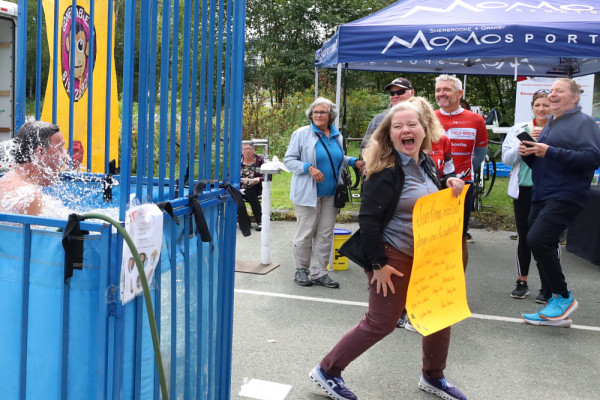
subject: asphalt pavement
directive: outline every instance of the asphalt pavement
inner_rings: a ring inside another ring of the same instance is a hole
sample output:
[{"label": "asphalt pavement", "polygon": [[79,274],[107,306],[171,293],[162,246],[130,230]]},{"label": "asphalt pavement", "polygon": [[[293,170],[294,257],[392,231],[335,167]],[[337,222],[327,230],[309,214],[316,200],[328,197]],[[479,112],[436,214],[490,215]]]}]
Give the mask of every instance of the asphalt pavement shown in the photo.
[{"label": "asphalt pavement", "polygon": [[[516,277],[515,257],[516,241],[509,239],[510,232],[469,229],[476,243],[469,243],[470,258],[466,276],[468,302],[473,315],[453,326],[449,356],[445,373],[448,380],[464,392],[469,400],[506,399],[560,399],[577,400],[600,399],[600,294],[598,290],[600,267],[569,253],[561,245],[563,267],[569,286],[579,303],[579,309],[572,314],[573,325],[569,328],[526,325],[520,318],[521,313],[535,312],[539,305],[533,301],[541,285],[534,264],[529,279],[530,295],[521,301],[508,296],[514,288]],[[235,280],[234,330],[231,387],[231,399],[294,400],[323,400],[329,398],[308,379],[309,372],[336,343],[342,335],[363,317],[367,305],[367,280],[361,268],[351,262],[347,271],[332,271],[331,276],[341,284],[338,290],[318,286],[301,287],[293,282],[294,269],[291,248],[296,222],[271,221],[270,261],[281,265],[265,275],[236,272]],[[404,329],[397,329],[348,366],[343,375],[347,385],[361,400],[424,399],[439,398],[418,389],[421,364],[421,336]],[[261,261],[261,234],[254,231],[250,237],[237,236],[236,259]],[[359,226],[352,223],[335,225],[353,231]]]}]

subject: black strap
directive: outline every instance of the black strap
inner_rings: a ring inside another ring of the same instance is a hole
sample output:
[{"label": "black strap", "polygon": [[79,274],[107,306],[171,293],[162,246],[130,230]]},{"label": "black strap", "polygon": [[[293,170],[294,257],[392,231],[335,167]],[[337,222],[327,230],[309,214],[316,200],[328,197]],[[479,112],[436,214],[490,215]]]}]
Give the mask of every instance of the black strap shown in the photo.
[{"label": "black strap", "polygon": [[251,224],[250,219],[247,213],[246,206],[242,194],[234,187],[228,182],[225,182],[218,186],[221,188],[227,189],[237,205],[238,219],[238,223],[242,234],[246,237],[251,235]]},{"label": "black strap", "polygon": [[318,136],[319,140],[326,151],[330,161],[332,167],[332,171],[334,175],[334,181],[336,182],[336,186],[338,181],[337,175],[337,172],[332,160],[332,158],[329,151],[328,151],[327,147],[323,141],[321,136],[317,133],[316,132],[314,133]]},{"label": "black strap", "polygon": [[156,203],[156,205],[161,211],[166,212],[170,215],[177,225],[179,225],[178,219],[175,217],[173,207],[171,203],[167,201],[162,201],[164,202],[160,202]]},{"label": "black strap", "polygon": [[[189,196],[192,208],[192,212],[193,214],[196,227],[196,234],[199,234],[202,241],[205,242],[212,242],[212,237],[202,208],[200,203],[198,199],[198,194],[194,194]],[[214,246],[211,246],[211,251],[214,250]]]},{"label": "black strap", "polygon": [[80,222],[83,218],[79,215],[74,213],[69,215],[66,227],[64,228],[62,243],[65,253],[64,276],[65,283],[73,276],[73,270],[76,269],[81,270],[83,267],[83,260],[84,246],[83,235],[89,234],[88,230],[83,232],[80,228]]}]

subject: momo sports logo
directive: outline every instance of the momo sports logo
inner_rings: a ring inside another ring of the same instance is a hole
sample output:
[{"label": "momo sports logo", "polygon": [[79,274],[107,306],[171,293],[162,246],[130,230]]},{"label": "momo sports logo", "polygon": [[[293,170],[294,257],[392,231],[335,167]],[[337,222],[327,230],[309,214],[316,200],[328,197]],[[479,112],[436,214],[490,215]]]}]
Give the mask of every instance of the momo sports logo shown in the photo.
[{"label": "momo sports logo", "polygon": [[[434,50],[435,47],[445,47],[446,51],[456,43],[466,44],[472,42],[477,45],[485,44],[490,45],[495,44],[502,41],[506,43],[512,43],[514,39],[512,34],[501,35],[494,33],[486,33],[479,35],[468,27],[447,30],[454,31],[466,31],[465,35],[454,35],[454,37],[438,36],[428,38],[420,29],[410,42],[395,36],[390,40],[382,52],[384,54],[394,45],[399,45],[408,48],[412,48],[419,44],[429,51]],[[504,27],[495,27],[501,29]]]},{"label": "momo sports logo", "polygon": [[405,18],[414,14],[421,13],[448,13],[457,9],[464,9],[465,11],[476,12],[476,13],[490,10],[495,11],[501,11],[524,10],[533,11],[537,10],[542,11],[554,11],[563,13],[568,12],[587,12],[599,9],[591,5],[573,4],[566,4],[556,5],[551,1],[516,1],[512,2],[502,1],[497,1],[479,2],[471,4],[461,0],[456,0],[446,8],[422,6],[419,5],[414,7],[399,18]]},{"label": "momo sports logo", "polygon": [[[493,27],[482,27],[480,31],[476,31],[469,27],[465,27],[441,29],[430,29],[430,33],[444,33],[465,32],[462,34],[456,34],[453,36],[437,36],[429,37],[420,29],[410,42],[394,35],[380,54],[385,54],[392,46],[397,45],[411,49],[420,44],[428,51],[443,47],[446,52],[454,45],[473,43],[478,46],[483,45],[494,45],[501,42],[509,45],[515,41],[514,34],[510,33],[501,34],[488,32],[488,30],[501,31],[505,29],[504,25]],[[525,43],[537,43],[541,42],[549,44],[561,43],[564,45],[574,46],[581,45],[597,45],[600,41],[600,34],[583,34],[569,33],[560,37],[552,33],[537,36],[532,33],[525,33],[522,38]]]}]

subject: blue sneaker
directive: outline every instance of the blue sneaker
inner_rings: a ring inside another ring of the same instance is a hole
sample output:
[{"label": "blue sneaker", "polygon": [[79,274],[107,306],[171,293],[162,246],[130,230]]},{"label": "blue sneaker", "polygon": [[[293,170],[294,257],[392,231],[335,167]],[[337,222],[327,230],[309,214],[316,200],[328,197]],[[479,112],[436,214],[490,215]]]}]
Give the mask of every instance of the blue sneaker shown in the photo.
[{"label": "blue sneaker", "polygon": [[421,376],[419,384],[419,388],[427,392],[432,393],[443,399],[448,400],[467,400],[467,397],[459,390],[451,384],[444,378],[440,380],[429,381],[423,376]]},{"label": "blue sneaker", "polygon": [[522,314],[522,319],[527,323],[532,325],[541,326],[567,327],[569,327],[573,324],[571,319],[566,319],[555,321],[547,320],[541,317],[539,311],[544,308],[540,308],[537,313],[529,314]]},{"label": "blue sneaker", "polygon": [[330,398],[337,400],[358,400],[358,397],[345,386],[345,383],[342,377],[337,377],[327,374],[318,364],[311,372],[309,375],[310,379],[314,382],[328,394]]},{"label": "blue sneaker", "polygon": [[573,297],[569,290],[569,297],[565,299],[562,295],[553,293],[551,299],[549,299],[545,308],[539,312],[540,316],[544,319],[552,321],[564,320],[574,311],[578,308],[578,303]]}]

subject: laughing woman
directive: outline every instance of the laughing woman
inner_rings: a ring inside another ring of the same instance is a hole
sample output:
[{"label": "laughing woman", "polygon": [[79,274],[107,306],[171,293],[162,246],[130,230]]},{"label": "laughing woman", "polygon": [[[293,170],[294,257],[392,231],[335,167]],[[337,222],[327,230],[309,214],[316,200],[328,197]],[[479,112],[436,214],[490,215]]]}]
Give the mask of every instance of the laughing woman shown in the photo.
[{"label": "laughing woman", "polygon": [[[417,199],[447,187],[452,188],[454,196],[459,196],[464,186],[464,181],[449,175],[439,180],[434,162],[428,155],[432,140],[436,140],[444,132],[432,108],[424,98],[414,98],[394,106],[373,135],[364,153],[367,177],[363,189],[363,195],[359,217],[361,236],[360,247],[372,266],[365,269],[369,284],[369,303],[367,312],[360,322],[347,332],[310,374],[310,378],[332,398],[354,400],[358,397],[346,387],[341,375],[348,365],[376,343],[393,331],[405,305],[407,290],[412,268],[414,241],[412,230],[412,211]],[[423,359],[422,376],[418,385],[421,389],[446,399],[466,400],[465,396],[445,379],[444,373],[450,340],[450,327],[422,338]],[[390,378],[395,377],[395,368],[404,364],[399,362],[395,365],[378,368],[378,381],[382,378],[381,374],[389,370]]]}]

